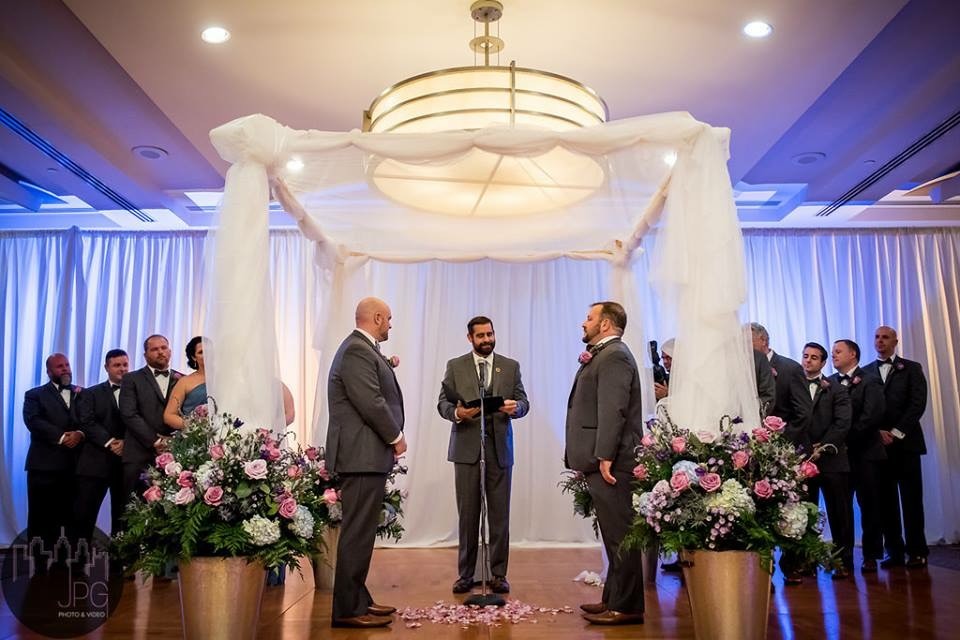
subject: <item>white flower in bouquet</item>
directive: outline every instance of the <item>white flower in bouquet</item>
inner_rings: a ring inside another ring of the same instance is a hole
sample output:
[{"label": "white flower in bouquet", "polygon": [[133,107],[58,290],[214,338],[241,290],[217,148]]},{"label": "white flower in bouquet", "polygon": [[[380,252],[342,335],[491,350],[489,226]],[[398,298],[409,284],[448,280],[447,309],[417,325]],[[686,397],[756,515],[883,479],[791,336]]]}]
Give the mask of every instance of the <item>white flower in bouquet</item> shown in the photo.
[{"label": "white flower in bouquet", "polygon": [[338,522],[342,520],[342,504],[339,502],[332,504],[328,505],[328,511],[329,517],[332,522]]},{"label": "white flower in bouquet", "polygon": [[698,477],[697,470],[699,465],[689,460],[681,460],[674,464],[672,468],[672,473],[675,474],[679,472],[685,473],[688,477],[691,483],[698,483]]},{"label": "white flower in bouquet", "polygon": [[280,538],[280,529],[278,523],[270,519],[255,515],[242,523],[242,527],[255,545],[259,546],[263,546],[277,542]]},{"label": "white flower in bouquet", "polygon": [[212,486],[217,485],[222,478],[222,472],[218,469],[217,464],[213,461],[206,461],[199,467],[194,475],[195,480],[201,488],[206,489]]},{"label": "white flower in bouquet", "polygon": [[705,498],[705,504],[708,509],[715,509],[731,515],[737,516],[747,513],[755,513],[756,506],[747,489],[735,479],[729,479],[723,482],[720,491],[712,493]]},{"label": "white flower in bouquet", "polygon": [[780,518],[777,524],[778,531],[783,535],[790,538],[797,539],[801,538],[806,530],[808,522],[808,511],[804,504],[800,502],[791,502],[780,506]]},{"label": "white flower in bouquet", "polygon": [[297,535],[304,538],[312,538],[315,524],[314,517],[308,509],[302,505],[298,505],[294,516],[292,520],[289,524],[289,528]]}]

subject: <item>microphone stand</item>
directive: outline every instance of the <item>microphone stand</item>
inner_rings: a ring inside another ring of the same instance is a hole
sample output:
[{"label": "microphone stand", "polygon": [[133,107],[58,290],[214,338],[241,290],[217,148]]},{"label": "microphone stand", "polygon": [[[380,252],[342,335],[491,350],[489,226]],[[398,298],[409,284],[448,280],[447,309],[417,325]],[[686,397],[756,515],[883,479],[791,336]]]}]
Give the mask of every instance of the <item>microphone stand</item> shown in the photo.
[{"label": "microphone stand", "polygon": [[[488,558],[487,527],[486,463],[485,449],[486,445],[486,425],[484,405],[484,400],[486,396],[486,381],[485,376],[479,379],[480,407],[480,491],[481,495],[480,526],[480,533],[481,583],[481,594],[472,594],[464,600],[464,604],[483,607],[490,606],[503,607],[506,603],[505,599],[496,594],[488,593],[488,585],[490,578],[490,570]],[[484,372],[487,367],[483,367]]]}]

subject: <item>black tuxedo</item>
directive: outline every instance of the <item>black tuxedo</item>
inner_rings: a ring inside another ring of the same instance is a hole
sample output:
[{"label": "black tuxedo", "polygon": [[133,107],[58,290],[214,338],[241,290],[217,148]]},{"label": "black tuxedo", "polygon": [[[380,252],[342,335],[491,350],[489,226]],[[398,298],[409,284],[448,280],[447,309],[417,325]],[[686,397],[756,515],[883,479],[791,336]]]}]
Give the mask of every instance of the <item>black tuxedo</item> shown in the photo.
[{"label": "black tuxedo", "polygon": [[[480,416],[456,422],[456,402],[448,398],[445,389],[454,391],[467,402],[479,398],[479,378],[472,351],[448,362],[438,401],[438,413],[452,423],[448,451],[448,461],[455,463],[455,482],[457,501],[459,538],[458,569],[460,578],[472,580],[477,560],[481,504],[479,459],[481,445]],[[509,551],[509,522],[513,453],[512,418],[507,414],[497,411],[485,417],[486,435],[485,450],[491,572],[493,576],[506,577]],[[500,396],[518,402],[514,418],[522,418],[529,411],[529,403],[523,386],[518,362],[494,352],[492,369],[488,374],[489,396]]]},{"label": "black tuxedo", "polygon": [[121,519],[127,496],[124,492],[122,459],[106,446],[111,439],[122,440],[125,436],[125,427],[120,414],[118,402],[110,382],[106,381],[84,390],[78,398],[78,415],[80,426],[86,437],[81,449],[77,468],[75,514],[79,534],[90,539],[102,501],[109,489],[111,498],[111,533],[116,534],[120,529]]},{"label": "black tuxedo", "polygon": [[829,377],[831,382],[844,385],[850,394],[852,414],[851,429],[847,438],[848,456],[851,469],[851,490],[856,496],[861,512],[862,547],[865,560],[879,560],[882,556],[882,523],[878,498],[879,470],[879,462],[887,458],[879,433],[880,420],[886,407],[881,380],[857,366],[844,381],[838,372]]},{"label": "black tuxedo", "polygon": [[793,410],[791,396],[791,382],[798,377],[803,377],[803,370],[800,364],[791,359],[774,352],[769,361],[775,381],[775,403],[772,411],[768,411],[768,415],[779,417],[785,421],[789,421]]},{"label": "black tuxedo", "polygon": [[841,385],[826,378],[819,378],[812,399],[810,392],[810,381],[803,375],[792,380],[790,389],[793,421],[786,426],[785,435],[808,455],[812,453],[815,445],[834,445],[836,452],[823,451],[815,462],[821,474],[807,480],[808,491],[811,502],[819,505],[819,496],[822,491],[834,543],[841,549],[841,559],[847,568],[853,567],[853,518],[852,495],[849,484],[849,473],[850,469],[846,445],[847,436],[851,428],[851,402],[847,390]]},{"label": "black tuxedo", "polygon": [[68,407],[59,388],[51,382],[27,391],[24,398],[23,411],[24,423],[30,433],[30,444],[26,458],[28,513],[28,539],[39,536],[43,539],[46,550],[52,550],[63,529],[65,533],[72,534],[73,530],[72,508],[73,502],[73,481],[77,460],[78,448],[71,449],[59,443],[65,432],[78,430],[76,415],[78,391],[76,387],[70,386],[70,402]]},{"label": "black tuxedo", "polygon": [[[880,495],[885,544],[889,557],[901,560],[905,551],[910,556],[926,557],[929,553],[926,542],[924,526],[922,475],[920,456],[927,453],[924,435],[919,421],[925,411],[927,399],[927,382],[920,363],[895,357],[883,386],[886,406],[879,428],[888,431],[896,428],[904,434],[903,439],[896,439],[886,447],[887,461],[882,464]],[[879,362],[874,361],[863,368],[866,372],[881,378]],[[901,507],[904,523],[901,529]]]},{"label": "black tuxedo", "polygon": [[173,387],[181,374],[171,369],[169,383],[166,394],[162,393],[152,369],[146,366],[138,370],[127,373],[122,379],[119,400],[119,410],[125,429],[123,458],[124,470],[124,496],[134,492],[138,494],[143,486],[139,476],[152,462],[156,457],[155,443],[160,436],[169,436],[173,431],[163,423],[163,413]]}]

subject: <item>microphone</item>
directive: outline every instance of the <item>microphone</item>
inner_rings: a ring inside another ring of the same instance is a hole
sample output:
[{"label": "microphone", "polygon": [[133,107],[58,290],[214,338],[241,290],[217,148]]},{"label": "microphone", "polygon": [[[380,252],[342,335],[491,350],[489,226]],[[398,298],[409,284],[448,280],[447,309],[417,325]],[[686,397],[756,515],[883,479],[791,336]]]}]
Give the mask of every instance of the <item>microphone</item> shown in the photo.
[{"label": "microphone", "polygon": [[487,384],[486,379],[486,373],[487,363],[482,361],[478,363],[479,375],[479,385],[481,397],[485,396],[486,388]]}]

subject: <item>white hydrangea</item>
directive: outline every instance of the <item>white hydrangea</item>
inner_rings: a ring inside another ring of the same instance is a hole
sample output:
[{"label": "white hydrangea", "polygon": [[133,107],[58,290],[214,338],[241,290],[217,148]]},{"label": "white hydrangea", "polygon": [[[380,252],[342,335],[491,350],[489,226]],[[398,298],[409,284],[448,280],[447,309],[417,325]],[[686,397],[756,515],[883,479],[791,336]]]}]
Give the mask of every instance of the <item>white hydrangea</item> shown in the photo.
[{"label": "white hydrangea", "polygon": [[222,477],[222,472],[217,468],[217,464],[213,460],[205,462],[199,467],[194,475],[194,478],[197,484],[204,489],[217,485]]},{"label": "white hydrangea", "polygon": [[312,538],[315,524],[314,517],[308,509],[302,505],[298,505],[296,512],[292,520],[288,526],[295,534],[303,538]]},{"label": "white hydrangea", "polygon": [[249,537],[254,545],[259,546],[263,546],[274,543],[280,539],[280,529],[278,523],[272,520],[258,515],[255,515],[242,523],[242,527]]},{"label": "white hydrangea", "polygon": [[736,480],[728,479],[722,485],[720,490],[706,496],[705,504],[708,509],[715,508],[736,516],[755,512],[756,506],[748,490]]},{"label": "white hydrangea", "polygon": [[778,531],[784,536],[795,539],[800,539],[806,530],[808,522],[808,513],[806,508],[802,502],[790,502],[780,506],[780,516],[777,526]]},{"label": "white hydrangea", "polygon": [[333,504],[328,505],[328,511],[331,522],[338,522],[342,520],[342,507],[339,501]]}]

